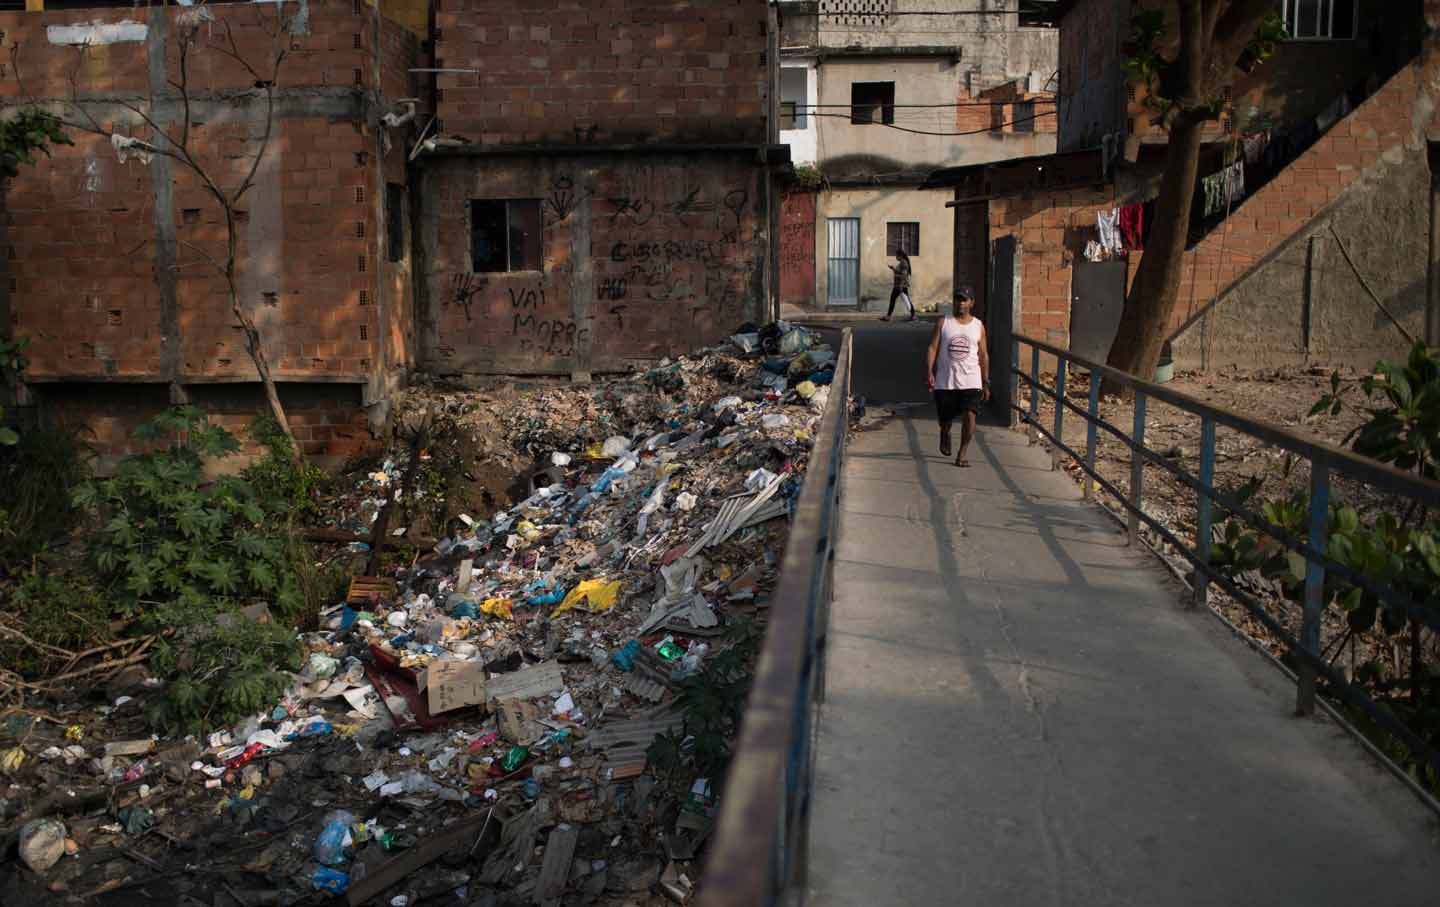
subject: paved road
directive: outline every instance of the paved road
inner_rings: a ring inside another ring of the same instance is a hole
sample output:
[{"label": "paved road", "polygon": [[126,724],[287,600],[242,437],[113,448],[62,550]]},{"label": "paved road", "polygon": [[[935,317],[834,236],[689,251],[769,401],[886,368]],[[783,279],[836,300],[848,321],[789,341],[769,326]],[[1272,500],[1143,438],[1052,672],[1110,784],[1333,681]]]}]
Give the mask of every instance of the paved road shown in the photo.
[{"label": "paved road", "polygon": [[820,332],[831,345],[838,347],[841,327],[848,327],[852,329],[854,364],[852,374],[852,394],[866,398],[867,402],[921,402],[929,399],[924,377],[924,355],[935,322],[927,320],[885,323],[875,320],[849,322],[842,325],[815,323],[808,325]]},{"label": "paved road", "polygon": [[[1178,609],[1178,589],[1151,559],[1127,548],[1107,517],[1081,502],[1077,491],[1024,436],[996,426],[983,429],[967,470],[939,458],[934,423],[918,415],[854,437],[846,464],[825,701],[819,729],[817,790],[811,835],[811,904],[831,905],[1079,905],[1308,907],[1440,905],[1440,867],[1434,818],[1341,732],[1322,719],[1292,718],[1293,687],[1207,615]],[[924,331],[885,325],[857,330],[857,393],[924,397],[905,388],[910,372],[873,362],[872,348],[902,353]]]}]

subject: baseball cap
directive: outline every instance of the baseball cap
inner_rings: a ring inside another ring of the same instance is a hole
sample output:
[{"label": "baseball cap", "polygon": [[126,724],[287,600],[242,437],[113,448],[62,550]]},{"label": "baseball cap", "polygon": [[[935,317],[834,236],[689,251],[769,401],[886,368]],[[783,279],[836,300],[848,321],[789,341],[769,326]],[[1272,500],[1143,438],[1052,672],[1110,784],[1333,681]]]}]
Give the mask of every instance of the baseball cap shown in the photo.
[{"label": "baseball cap", "polygon": [[973,301],[975,297],[972,289],[967,285],[963,285],[955,288],[953,295],[955,299],[967,299]]}]

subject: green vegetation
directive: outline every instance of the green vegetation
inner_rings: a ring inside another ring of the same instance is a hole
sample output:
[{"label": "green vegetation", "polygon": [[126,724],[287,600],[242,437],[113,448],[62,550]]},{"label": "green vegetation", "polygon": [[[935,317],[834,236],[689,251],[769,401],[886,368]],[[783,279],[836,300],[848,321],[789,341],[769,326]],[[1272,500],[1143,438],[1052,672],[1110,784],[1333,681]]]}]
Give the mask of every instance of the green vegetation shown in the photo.
[{"label": "green vegetation", "polygon": [[681,731],[657,735],[646,752],[650,764],[667,785],[688,787],[694,778],[708,778],[716,792],[721,788],[731,756],[731,748],[750,687],[754,663],[763,639],[763,628],[745,620],[729,628],[718,651],[705,662],[699,673],[682,681],[676,703],[685,716]]},{"label": "green vegetation", "polygon": [[[1345,614],[1346,632],[1328,646],[1325,655],[1335,661],[1361,637],[1372,642],[1362,663],[1356,664],[1352,680],[1435,747],[1440,745],[1440,678],[1433,650],[1436,638],[1419,615],[1390,604],[1334,572],[1326,572],[1325,603]],[[1380,362],[1372,375],[1359,384],[1366,418],[1345,440],[1356,452],[1434,480],[1440,463],[1440,353],[1417,343],[1405,362]],[[1428,511],[1412,502],[1395,511],[1368,515],[1341,500],[1328,508],[1328,556],[1376,584],[1395,589],[1425,613],[1440,614],[1440,521],[1430,519]],[[1223,514],[1223,539],[1212,547],[1211,564],[1234,578],[1251,572],[1271,581],[1287,601],[1303,601],[1306,558],[1232,514]],[[1250,482],[1235,494],[1242,503],[1297,538],[1306,537],[1310,497],[1304,490],[1282,498],[1260,499],[1258,482]],[[1348,405],[1352,387],[1342,387],[1338,374],[1331,377],[1331,391],[1317,402],[1310,415],[1339,415]],[[1402,746],[1378,728],[1368,727],[1377,739],[1432,787],[1440,788],[1440,775],[1408,758]],[[1353,715],[1365,727],[1363,716]]]},{"label": "green vegetation", "polygon": [[[74,502],[93,520],[89,553],[106,596],[117,615],[133,619],[136,631],[160,634],[152,666],[173,681],[152,714],[165,728],[192,731],[238,719],[273,701],[286,685],[282,669],[294,665],[299,653],[292,626],[314,620],[306,595],[319,585],[305,578],[309,558],[284,523],[292,500],[282,494],[299,488],[275,461],[285,456],[274,448],[254,470],[270,483],[264,496],[247,477],[223,476],[208,482],[204,463],[239,450],[236,438],[191,406],[165,412],[135,432],[152,450],[123,460],[113,477],[80,484]],[[261,622],[241,615],[243,606],[265,604],[273,622]]]}]

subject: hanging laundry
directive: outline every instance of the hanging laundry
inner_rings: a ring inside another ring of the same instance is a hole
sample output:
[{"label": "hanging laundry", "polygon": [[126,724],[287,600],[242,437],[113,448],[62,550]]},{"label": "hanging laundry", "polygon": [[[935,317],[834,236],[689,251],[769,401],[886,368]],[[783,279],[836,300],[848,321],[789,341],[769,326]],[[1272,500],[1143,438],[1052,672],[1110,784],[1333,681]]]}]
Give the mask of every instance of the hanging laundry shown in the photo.
[{"label": "hanging laundry", "polygon": [[1202,178],[1202,187],[1204,203],[1202,217],[1209,218],[1224,211],[1226,199],[1226,169]]},{"label": "hanging laundry", "polygon": [[1242,158],[1226,169],[1227,183],[1227,191],[1226,200],[1231,207],[1240,203],[1245,196],[1245,183],[1244,162]]},{"label": "hanging laundry", "polygon": [[1120,208],[1119,226],[1125,250],[1135,251],[1143,250],[1144,216],[1144,206],[1140,204],[1131,204]]},{"label": "hanging laundry", "polygon": [[1247,136],[1242,140],[1244,160],[1248,168],[1257,167],[1261,162],[1270,140],[1270,135],[1268,131],[1258,133]]},{"label": "hanging laundry", "polygon": [[1109,211],[1097,211],[1097,221],[1099,233],[1099,242],[1102,249],[1109,258],[1121,254],[1122,248],[1118,228],[1119,212],[1117,208]]},{"label": "hanging laundry", "polygon": [[1315,124],[1320,133],[1327,130],[1337,121],[1349,112],[1348,99],[1342,94],[1317,114],[1315,118]]}]

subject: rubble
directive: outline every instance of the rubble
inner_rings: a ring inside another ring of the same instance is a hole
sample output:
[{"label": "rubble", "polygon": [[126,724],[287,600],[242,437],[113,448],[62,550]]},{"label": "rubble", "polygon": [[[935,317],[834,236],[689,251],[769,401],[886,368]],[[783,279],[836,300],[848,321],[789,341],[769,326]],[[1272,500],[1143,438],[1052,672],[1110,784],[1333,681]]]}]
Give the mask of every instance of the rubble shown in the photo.
[{"label": "rubble", "polygon": [[[129,721],[73,743],[28,725],[0,743],[6,772],[35,772],[65,798],[43,802],[13,786],[0,792],[0,828],[38,819],[37,808],[71,817],[76,854],[66,859],[64,826],[51,869],[76,891],[112,890],[163,881],[171,895],[239,903],[294,903],[332,896],[360,903],[417,903],[451,890],[503,904],[685,903],[699,885],[699,852],[717,806],[706,778],[657,776],[646,755],[657,734],[682,735],[686,726],[680,691],[727,651],[736,625],[763,623],[808,456],[835,358],[807,331],[777,324],[736,331],[741,341],[620,380],[537,391],[484,407],[485,393],[413,390],[409,408],[447,415],[453,445],[471,447],[469,460],[429,443],[402,446],[338,500],[334,530],[363,535],[381,523],[413,540],[434,534],[434,547],[386,560],[367,543],[347,549],[383,569],[354,577],[346,594],[302,638],[305,659],[282,701],[238,726],[184,742],[141,738],[137,732],[146,689],[106,714]],[[475,476],[493,502],[437,500],[429,470],[438,459],[464,471],[503,463],[522,479],[508,499],[495,479]],[[0,874],[0,901],[7,902],[35,880]],[[433,505],[449,514],[426,523],[416,515]],[[100,801],[76,795],[98,785]]]}]

